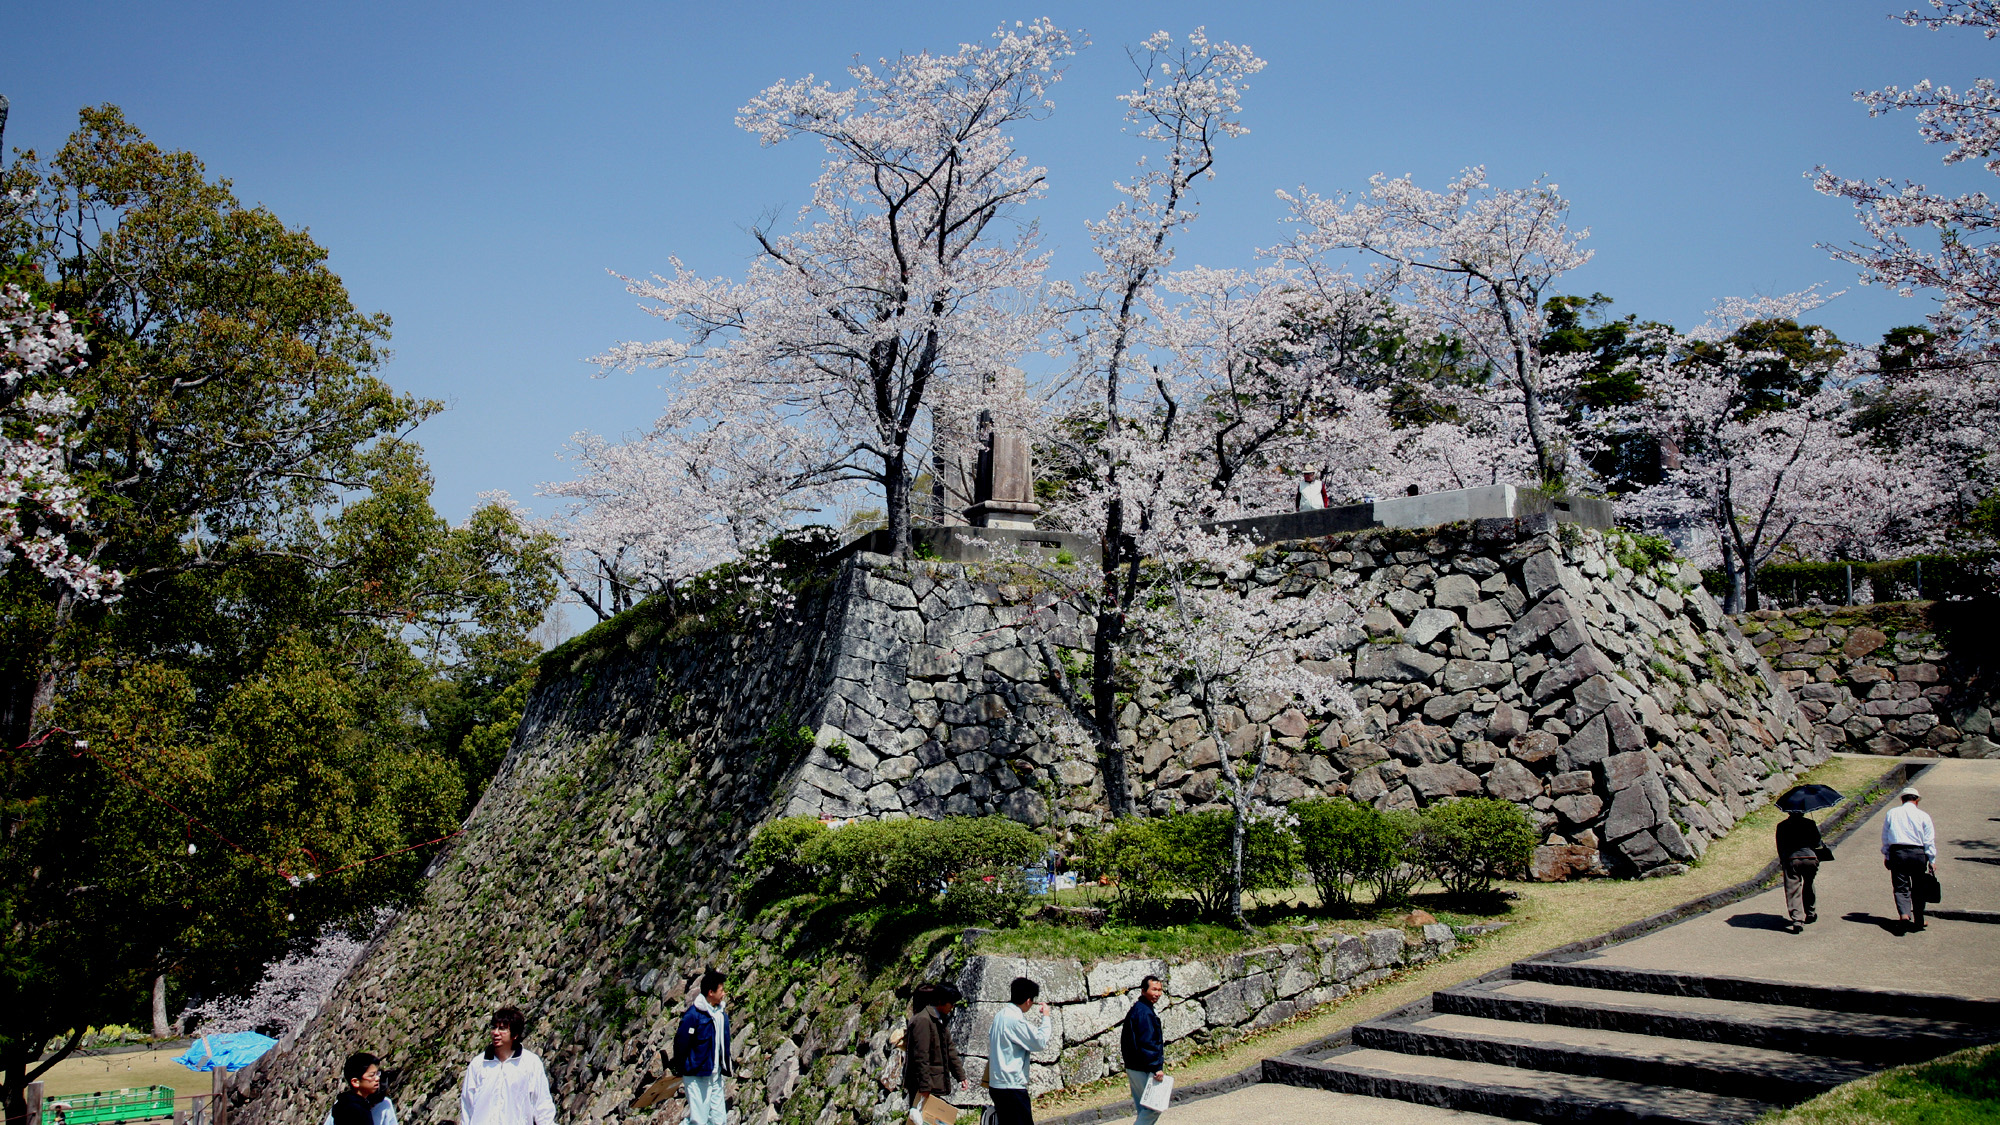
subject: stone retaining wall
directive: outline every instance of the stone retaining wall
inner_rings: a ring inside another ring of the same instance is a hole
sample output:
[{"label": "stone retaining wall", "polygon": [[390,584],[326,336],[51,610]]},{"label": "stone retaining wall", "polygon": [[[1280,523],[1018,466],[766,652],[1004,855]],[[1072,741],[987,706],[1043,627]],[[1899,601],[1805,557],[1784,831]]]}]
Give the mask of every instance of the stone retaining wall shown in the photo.
[{"label": "stone retaining wall", "polygon": [[1985,652],[1954,652],[1934,620],[1939,613],[1968,613],[1968,608],[1924,601],[1849,607],[1818,607],[1753,612],[1737,619],[1753,644],[1778,670],[1822,746],[1834,751],[1896,755],[1980,758],[2000,757],[1994,714],[2000,707],[1991,665],[1992,637],[1979,635],[1973,643]]},{"label": "stone retaining wall", "polygon": [[[1486,795],[1519,803],[1546,838],[1536,866],[1542,878],[1608,869],[1623,874],[1676,870],[1805,767],[1824,759],[1776,676],[1702,588],[1693,568],[1619,556],[1632,547],[1616,534],[1516,520],[1494,520],[1416,531],[1368,531],[1272,547],[1245,583],[1293,594],[1324,587],[1347,593],[1363,612],[1324,671],[1352,682],[1358,717],[1305,714],[1283,701],[1238,700],[1223,709],[1223,735],[1240,755],[1270,735],[1263,796],[1280,804],[1311,796],[1346,794],[1384,807],[1416,808],[1456,796]],[[791,787],[787,813],[841,818],[1002,814],[1032,823],[1078,826],[1102,821],[1106,804],[1094,754],[1054,693],[1035,639],[1084,648],[1093,622],[1022,587],[985,583],[965,567],[860,554],[816,743]],[[1167,684],[1140,683],[1120,720],[1137,804],[1156,815],[1215,803],[1221,758],[1188,697]]]},{"label": "stone retaining wall", "polygon": [[[1331,931],[1304,944],[1286,944],[1208,960],[1128,959],[1091,964],[990,955],[971,956],[956,980],[966,999],[953,1014],[952,1033],[964,1056],[968,1075],[976,1079],[986,1065],[986,1042],[992,1019],[1008,999],[1011,979],[1024,975],[1042,984],[1041,1001],[1052,1005],[1053,1032],[1050,1050],[1036,1055],[1029,1082],[1032,1093],[1086,1084],[1122,1069],[1120,1042],[1123,1021],[1149,973],[1165,981],[1166,993],[1158,1008],[1170,1066],[1196,1051],[1284,1021],[1410,967],[1454,951],[1460,937],[1449,924],[1431,923],[1415,933],[1386,927],[1357,934]],[[890,1096],[876,1120],[891,1119],[901,1100]],[[991,1104],[985,1091],[975,1089],[966,1104]]]}]

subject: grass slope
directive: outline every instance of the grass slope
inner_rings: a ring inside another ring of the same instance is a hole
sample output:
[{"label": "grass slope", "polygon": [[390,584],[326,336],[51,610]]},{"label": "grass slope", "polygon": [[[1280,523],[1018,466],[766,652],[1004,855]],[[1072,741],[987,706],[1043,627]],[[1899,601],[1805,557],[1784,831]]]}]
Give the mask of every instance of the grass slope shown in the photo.
[{"label": "grass slope", "polygon": [[1756,1125],[1987,1125],[2000,1120],[2000,1044],[1971,1048],[1924,1063],[1896,1067],[1836,1088],[1798,1106],[1764,1115]]}]

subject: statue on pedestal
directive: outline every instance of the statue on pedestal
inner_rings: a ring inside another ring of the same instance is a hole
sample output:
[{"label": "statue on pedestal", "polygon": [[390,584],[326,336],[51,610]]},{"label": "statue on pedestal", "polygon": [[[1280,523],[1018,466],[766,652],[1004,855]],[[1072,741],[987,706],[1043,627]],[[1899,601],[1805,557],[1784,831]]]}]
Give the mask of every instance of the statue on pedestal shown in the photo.
[{"label": "statue on pedestal", "polygon": [[1035,502],[1031,441],[1018,419],[1026,397],[1024,373],[1012,368],[989,379],[983,398],[993,403],[977,411],[976,422],[966,425],[971,410],[934,409],[933,499],[938,523],[947,526],[965,525],[1031,531],[1042,507]]}]

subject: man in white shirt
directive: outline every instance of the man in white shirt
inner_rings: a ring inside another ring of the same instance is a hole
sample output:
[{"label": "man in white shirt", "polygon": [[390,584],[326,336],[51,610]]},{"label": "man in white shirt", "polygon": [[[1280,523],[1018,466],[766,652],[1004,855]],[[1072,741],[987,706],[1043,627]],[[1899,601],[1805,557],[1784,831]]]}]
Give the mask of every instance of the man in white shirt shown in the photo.
[{"label": "man in white shirt", "polygon": [[1920,793],[1915,787],[1907,787],[1900,792],[1901,803],[1885,816],[1882,834],[1882,851],[1887,869],[1891,872],[1893,897],[1900,919],[1908,932],[1925,930],[1924,914],[1925,900],[1916,884],[1920,876],[1935,875],[1936,841],[1934,822],[1920,807]]},{"label": "man in white shirt", "polygon": [[[1049,1005],[1036,1003],[1041,988],[1035,980],[1018,976],[1010,984],[1010,1004],[1000,1009],[994,1018],[989,1033],[989,1086],[999,1125],[1032,1125],[1033,1121],[1028,1079],[1031,1055],[1049,1047],[1051,1025]],[[1040,1026],[1031,1025],[1025,1015],[1031,1006],[1036,1008]]]},{"label": "man in white shirt", "polygon": [[519,1008],[509,1005],[496,1011],[490,1023],[490,1044],[482,1055],[475,1056],[468,1064],[462,1084],[460,1125],[554,1125],[555,1115],[544,1066],[536,1054],[520,1045],[525,1019]]},{"label": "man in white shirt", "polygon": [[1328,499],[1324,482],[1320,481],[1316,469],[1307,468],[1303,472],[1303,479],[1299,485],[1296,510],[1300,511],[1319,510],[1329,507]]}]

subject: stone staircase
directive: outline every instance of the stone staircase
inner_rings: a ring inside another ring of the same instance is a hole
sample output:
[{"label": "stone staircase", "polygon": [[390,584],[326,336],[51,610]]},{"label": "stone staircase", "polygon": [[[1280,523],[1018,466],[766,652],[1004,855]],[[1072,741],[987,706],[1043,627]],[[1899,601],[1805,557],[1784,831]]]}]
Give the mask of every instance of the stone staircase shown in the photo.
[{"label": "stone staircase", "polygon": [[1517,963],[1503,973],[1435,993],[1429,1001],[1359,1025],[1344,1039],[1264,1061],[1263,1081],[1400,1100],[1538,1122],[1627,1122],[1735,1125],[1885,1067],[1920,1060],[2000,1038],[2000,1001],[1601,966],[1576,961],[1540,960]]}]

